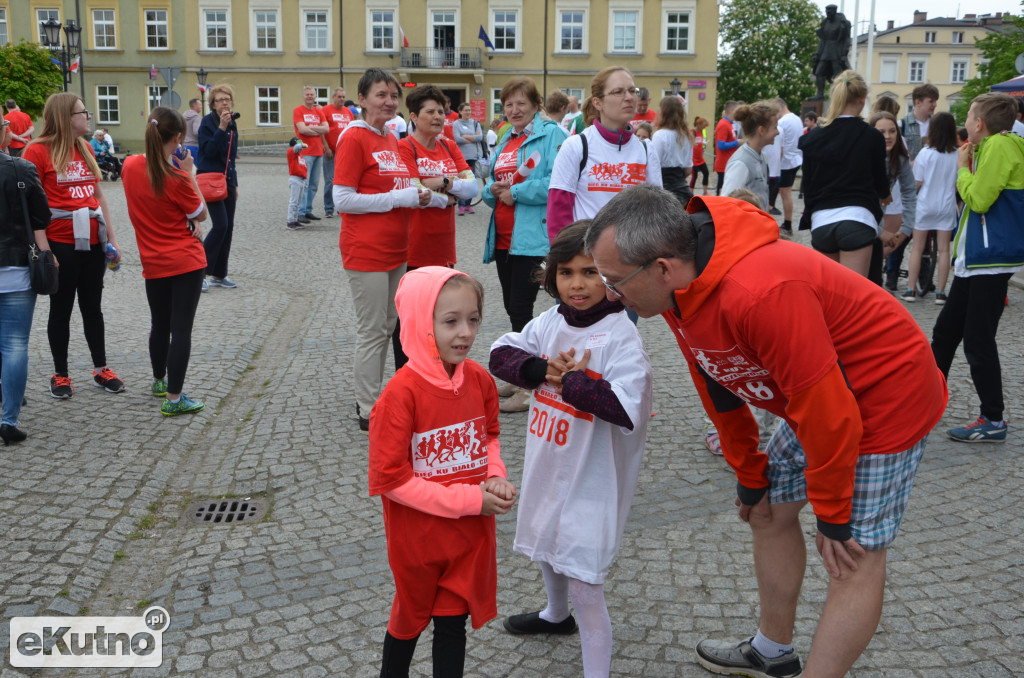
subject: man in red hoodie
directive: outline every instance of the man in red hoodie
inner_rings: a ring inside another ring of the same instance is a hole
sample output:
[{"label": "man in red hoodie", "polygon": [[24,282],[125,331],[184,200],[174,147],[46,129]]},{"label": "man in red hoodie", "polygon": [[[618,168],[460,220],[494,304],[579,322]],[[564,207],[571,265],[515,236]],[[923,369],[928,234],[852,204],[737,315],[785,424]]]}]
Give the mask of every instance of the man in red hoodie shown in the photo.
[{"label": "man in red hoodie", "polygon": [[[739,642],[704,640],[697,647],[698,662],[713,672],[783,677],[800,675],[802,665],[792,645],[797,603],[807,554],[798,514],[809,500],[817,520],[816,544],[831,581],[805,670],[812,676],[844,676],[871,640],[881,615],[887,549],[897,534],[927,435],[941,417],[948,399],[945,381],[930,352],[928,340],[914,320],[887,291],[808,248],[779,239],[776,221],[746,203],[729,198],[693,198],[686,214],[668,192],[639,185],[621,192],[598,213],[587,233],[586,243],[608,288],[608,293],[645,318],[661,314],[676,336],[705,409],[720,433],[725,458],[737,475],[738,514],[752,529],[761,609],[760,628],[754,636]],[[748,405],[769,411],[783,419],[763,452],[758,449],[760,431]]]}]

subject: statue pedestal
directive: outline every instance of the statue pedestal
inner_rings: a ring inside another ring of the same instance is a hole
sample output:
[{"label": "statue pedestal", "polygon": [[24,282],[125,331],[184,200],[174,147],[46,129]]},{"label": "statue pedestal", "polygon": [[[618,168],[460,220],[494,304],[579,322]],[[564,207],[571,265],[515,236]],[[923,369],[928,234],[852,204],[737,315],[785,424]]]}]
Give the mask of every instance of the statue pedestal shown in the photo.
[{"label": "statue pedestal", "polygon": [[825,102],[823,99],[809,99],[801,102],[801,119],[807,113],[811,111],[815,112],[819,118],[823,117],[823,113]]}]

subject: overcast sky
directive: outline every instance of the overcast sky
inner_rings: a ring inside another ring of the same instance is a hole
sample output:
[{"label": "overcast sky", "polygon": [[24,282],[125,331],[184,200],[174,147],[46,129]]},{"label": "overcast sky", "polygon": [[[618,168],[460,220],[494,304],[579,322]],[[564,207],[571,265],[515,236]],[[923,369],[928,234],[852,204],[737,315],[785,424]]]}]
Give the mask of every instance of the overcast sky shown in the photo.
[{"label": "overcast sky", "polygon": [[[876,0],[875,25],[880,30],[885,30],[888,20],[894,20],[897,27],[912,23],[914,10],[926,11],[929,18],[944,17],[961,18],[966,13],[980,14],[1001,12],[1006,13],[1021,13],[1020,0],[970,0],[966,3],[955,0]],[[822,9],[829,4],[836,4],[853,24],[855,0],[814,0]],[[871,0],[860,0],[857,15],[861,23],[861,32],[866,32],[871,6]]]}]

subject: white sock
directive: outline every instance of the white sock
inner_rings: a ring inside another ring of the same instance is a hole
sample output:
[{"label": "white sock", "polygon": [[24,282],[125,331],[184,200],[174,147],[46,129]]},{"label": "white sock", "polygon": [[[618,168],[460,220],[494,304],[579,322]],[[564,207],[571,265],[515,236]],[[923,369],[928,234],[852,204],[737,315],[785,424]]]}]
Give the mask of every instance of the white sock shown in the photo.
[{"label": "white sock", "polygon": [[570,616],[568,596],[569,592],[569,577],[556,573],[548,563],[540,562],[548,599],[548,605],[540,614],[540,618],[552,623],[560,623]]},{"label": "white sock", "polygon": [[573,607],[575,611],[580,634],[584,673],[585,678],[605,678],[609,676],[612,651],[612,628],[603,592],[603,584],[590,584],[571,578],[569,584]]},{"label": "white sock", "polygon": [[759,629],[756,635],[750,643],[760,654],[768,659],[774,659],[780,657],[793,651],[794,647],[790,644],[783,644],[777,643],[766,637]]},{"label": "white sock", "polygon": [[171,400],[168,401],[172,403],[177,403],[180,401],[181,397],[179,394],[178,398]]}]

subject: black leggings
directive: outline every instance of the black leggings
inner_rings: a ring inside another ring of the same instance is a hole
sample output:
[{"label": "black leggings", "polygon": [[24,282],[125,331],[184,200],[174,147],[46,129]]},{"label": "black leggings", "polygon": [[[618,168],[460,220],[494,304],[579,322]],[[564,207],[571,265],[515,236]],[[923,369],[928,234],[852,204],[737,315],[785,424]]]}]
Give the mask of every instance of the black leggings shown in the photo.
[{"label": "black leggings", "polygon": [[717,178],[716,190],[715,195],[720,197],[723,184],[724,186],[724,182],[725,170],[720,172],[716,172]]},{"label": "black leggings", "polygon": [[509,250],[495,250],[494,257],[502,292],[504,308],[510,319],[513,332],[520,332],[533,317],[533,308],[539,289],[538,284],[533,275],[544,258],[509,254]]},{"label": "black leggings", "polygon": [[91,245],[89,251],[76,251],[73,244],[49,241],[51,249],[59,263],[59,289],[50,299],[47,333],[56,374],[68,376],[68,350],[70,338],[70,320],[77,295],[84,333],[95,368],[106,366],[104,321],[101,309],[103,282],[106,266],[104,250],[100,244]]},{"label": "black leggings", "polygon": [[221,201],[207,203],[211,225],[209,230],[204,240],[204,247],[207,260],[207,273],[217,278],[225,278],[228,273],[228,262],[232,240],[236,202],[235,193],[238,187],[228,185],[228,197]]},{"label": "black leggings", "polygon": [[167,393],[181,394],[191,348],[191,334],[196,311],[200,297],[205,269],[201,268],[191,272],[163,278],[148,279],[144,282],[151,315],[151,329],[149,339],[149,350],[154,380],[164,379],[165,373],[168,378]]},{"label": "black leggings", "polygon": [[[468,615],[464,614],[457,616],[433,616],[434,629],[432,649],[433,671],[433,678],[462,678],[464,671],[466,640],[465,624]],[[387,632],[384,639],[381,678],[408,678],[411,662],[418,639],[397,639]]]},{"label": "black leggings", "polygon": [[694,166],[690,178],[690,185],[691,189],[695,188],[697,175],[699,172],[702,176],[702,184],[705,189],[709,186],[709,171],[706,163],[702,163],[702,164]]}]

